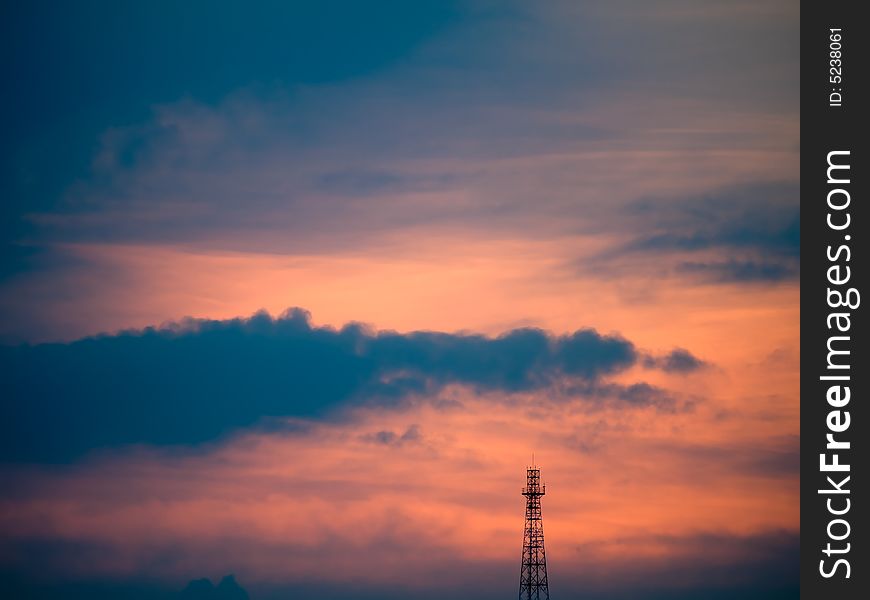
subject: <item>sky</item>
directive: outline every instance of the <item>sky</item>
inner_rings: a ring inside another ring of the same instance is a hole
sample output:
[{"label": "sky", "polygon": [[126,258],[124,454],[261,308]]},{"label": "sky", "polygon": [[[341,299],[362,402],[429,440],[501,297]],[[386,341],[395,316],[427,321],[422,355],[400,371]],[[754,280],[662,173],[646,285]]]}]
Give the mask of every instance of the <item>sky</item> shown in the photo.
[{"label": "sky", "polygon": [[549,578],[555,598],[798,598],[799,513],[799,7],[797,1],[615,0],[610,1],[192,2],[34,2],[2,5],[0,67],[10,91],[0,99],[0,193],[0,477],[0,592],[13,598],[318,598],[336,600],[512,597],[518,590],[526,471],[533,457],[547,486],[543,509]]}]

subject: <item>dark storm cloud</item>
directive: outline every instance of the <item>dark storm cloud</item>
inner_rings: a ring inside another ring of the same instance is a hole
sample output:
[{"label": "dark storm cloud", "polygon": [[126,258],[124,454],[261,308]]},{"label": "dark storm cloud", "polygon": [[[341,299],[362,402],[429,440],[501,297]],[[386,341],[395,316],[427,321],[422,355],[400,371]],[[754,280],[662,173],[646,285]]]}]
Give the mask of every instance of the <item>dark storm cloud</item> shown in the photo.
[{"label": "dark storm cloud", "polygon": [[[606,260],[634,254],[663,255],[674,253],[704,255],[704,260],[680,262],[677,271],[719,282],[773,282],[793,279],[799,276],[800,243],[800,223],[799,190],[795,184],[767,184],[739,186],[702,196],[669,202],[646,200],[633,203],[626,214],[628,220],[642,219],[644,223],[643,233],[635,235],[631,241],[606,253],[602,258]],[[709,259],[709,253],[714,253],[717,258]]]},{"label": "dark storm cloud", "polygon": [[653,406],[665,401],[655,388],[609,386],[598,382],[603,376],[624,370],[641,359],[631,341],[587,329],[556,337],[536,329],[517,329],[495,338],[472,334],[374,332],[354,323],[339,330],[313,327],[306,312],[296,308],[275,319],[262,312],[250,318],[221,321],[192,321],[160,328],[85,339],[71,343],[0,348],[0,356],[8,374],[0,384],[3,399],[0,449],[4,460],[66,460],[94,448],[134,443],[177,444],[202,442],[271,417],[323,415],[339,407],[366,401],[394,405],[413,394],[430,393],[450,384],[463,384],[479,391],[523,392],[543,389],[561,380],[571,380],[604,401],[614,397],[624,406]]}]

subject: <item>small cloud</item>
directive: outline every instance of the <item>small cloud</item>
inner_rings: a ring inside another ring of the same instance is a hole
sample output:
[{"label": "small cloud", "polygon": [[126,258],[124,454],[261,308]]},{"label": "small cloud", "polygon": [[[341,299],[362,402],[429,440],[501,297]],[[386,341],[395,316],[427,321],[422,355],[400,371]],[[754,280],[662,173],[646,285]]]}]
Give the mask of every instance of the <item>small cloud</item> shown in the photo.
[{"label": "small cloud", "polygon": [[675,348],[669,353],[663,356],[646,356],[643,363],[646,368],[652,368],[659,369],[667,373],[686,374],[694,372],[709,366],[709,363],[700,359],[687,350],[682,348]]},{"label": "small cloud", "polygon": [[680,402],[670,393],[663,389],[644,382],[640,382],[626,386],[622,386],[614,384],[609,384],[600,388],[602,394],[608,395],[621,403],[630,407],[654,407],[660,412],[666,412],[670,413],[687,409],[689,405]]},{"label": "small cloud", "polygon": [[409,443],[415,443],[421,440],[422,436],[418,425],[415,424],[408,427],[405,432],[401,434],[388,430],[384,430],[363,435],[362,439],[367,442],[389,446],[400,446]]},{"label": "small cloud", "polygon": [[578,399],[592,409],[600,408],[633,409],[655,408],[658,412],[665,413],[687,412],[694,408],[694,401],[681,399],[664,389],[645,382],[640,382],[628,385],[601,382],[587,383],[582,382],[569,386],[565,390],[570,396]]}]

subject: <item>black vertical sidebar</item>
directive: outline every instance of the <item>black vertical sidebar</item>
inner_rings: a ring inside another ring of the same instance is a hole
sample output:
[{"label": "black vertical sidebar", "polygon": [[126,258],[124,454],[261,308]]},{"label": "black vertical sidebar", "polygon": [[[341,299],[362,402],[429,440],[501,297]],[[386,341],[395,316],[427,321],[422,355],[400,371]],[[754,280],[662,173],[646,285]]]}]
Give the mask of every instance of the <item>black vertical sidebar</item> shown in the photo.
[{"label": "black vertical sidebar", "polygon": [[860,3],[815,0],[801,3],[801,361],[801,596],[807,600],[823,599],[846,600],[870,597],[870,532],[867,527],[870,504],[870,471],[867,466],[870,449],[870,413],[867,409],[870,363],[865,351],[869,341],[866,324],[870,292],[864,285],[870,265],[866,238],[870,236],[870,219],[866,206],[870,175],[866,120],[870,105],[867,92],[869,23],[859,16]]}]

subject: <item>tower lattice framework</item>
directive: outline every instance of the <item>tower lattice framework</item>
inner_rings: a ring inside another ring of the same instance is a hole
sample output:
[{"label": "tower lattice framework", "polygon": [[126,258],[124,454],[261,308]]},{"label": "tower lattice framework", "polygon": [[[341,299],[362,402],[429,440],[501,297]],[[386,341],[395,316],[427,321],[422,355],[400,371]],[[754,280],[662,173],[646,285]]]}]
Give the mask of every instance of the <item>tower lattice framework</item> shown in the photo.
[{"label": "tower lattice framework", "polygon": [[545,486],[541,485],[540,469],[531,466],[527,471],[527,485],[521,492],[527,499],[526,504],[523,548],[519,592],[519,600],[549,600],[549,596],[541,505],[541,497],[545,495]]}]

